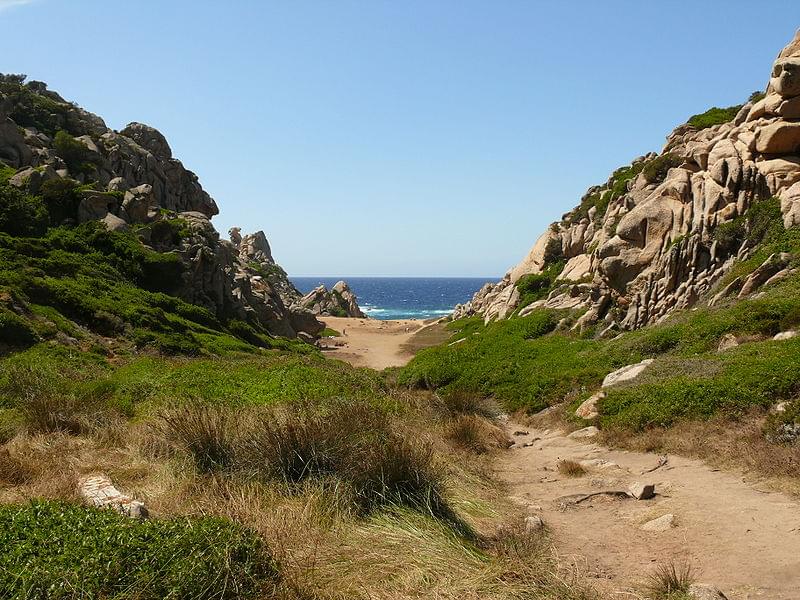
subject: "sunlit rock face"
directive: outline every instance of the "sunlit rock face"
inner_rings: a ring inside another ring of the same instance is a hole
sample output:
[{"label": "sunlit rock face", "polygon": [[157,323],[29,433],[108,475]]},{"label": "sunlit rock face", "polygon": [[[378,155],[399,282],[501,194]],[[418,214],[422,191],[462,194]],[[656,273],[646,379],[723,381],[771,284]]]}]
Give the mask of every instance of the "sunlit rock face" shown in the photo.
[{"label": "sunlit rock face", "polygon": [[456,307],[455,317],[481,313],[487,321],[515,314],[521,296],[517,286],[528,275],[545,273],[556,260],[566,264],[559,277],[564,285],[556,285],[547,298],[541,299],[522,310],[522,314],[538,306],[588,309],[575,327],[598,324],[609,330],[635,328],[660,320],[675,309],[689,307],[704,299],[733,263],[753,253],[746,241],[733,244],[717,233],[719,227],[744,214],[757,201],[778,196],[785,228],[800,225],[800,121],[800,66],[800,31],[774,62],[766,93],[758,101],[745,103],[727,122],[702,128],[685,123],[669,135],[661,153],[644,156],[612,175],[606,184],[590,188],[577,207],[544,232],[525,259],[496,284],[485,285],[468,304]]}]

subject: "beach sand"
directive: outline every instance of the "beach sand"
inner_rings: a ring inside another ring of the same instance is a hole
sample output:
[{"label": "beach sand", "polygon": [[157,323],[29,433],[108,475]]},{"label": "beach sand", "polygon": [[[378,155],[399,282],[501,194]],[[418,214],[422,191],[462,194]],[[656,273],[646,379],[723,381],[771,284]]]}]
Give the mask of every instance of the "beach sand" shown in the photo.
[{"label": "beach sand", "polygon": [[385,321],[374,319],[342,318],[336,317],[320,317],[326,326],[340,333],[337,337],[324,339],[321,344],[328,347],[324,351],[324,355],[342,360],[359,367],[368,367],[379,370],[389,367],[405,365],[419,349],[441,343],[450,335],[436,319],[426,320],[397,320]]}]

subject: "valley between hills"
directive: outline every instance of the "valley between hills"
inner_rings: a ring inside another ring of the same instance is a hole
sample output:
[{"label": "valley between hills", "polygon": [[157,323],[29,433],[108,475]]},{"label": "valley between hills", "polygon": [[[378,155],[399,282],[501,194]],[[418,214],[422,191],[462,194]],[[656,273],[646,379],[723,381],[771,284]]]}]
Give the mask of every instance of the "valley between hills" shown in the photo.
[{"label": "valley between hills", "polygon": [[546,230],[519,264],[437,322],[367,320],[347,282],[302,294],[275,260],[266,234],[232,228],[224,239],[212,224],[219,207],[157,129],[135,122],[118,131],[41,83],[13,73],[0,76],[0,597],[19,599],[410,599],[577,600],[623,598],[658,600],[794,600],[800,584],[800,32],[776,58],[765,87],[738,105],[699,112],[668,135],[663,151],[638,157],[587,191],[574,208]]}]

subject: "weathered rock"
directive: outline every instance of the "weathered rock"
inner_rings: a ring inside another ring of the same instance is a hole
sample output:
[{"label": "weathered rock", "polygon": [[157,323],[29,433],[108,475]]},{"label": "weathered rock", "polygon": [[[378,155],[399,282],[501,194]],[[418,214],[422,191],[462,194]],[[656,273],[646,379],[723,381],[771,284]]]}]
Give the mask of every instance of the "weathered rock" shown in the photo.
[{"label": "weathered rock", "polygon": [[739,342],[737,337],[732,334],[724,334],[720,340],[717,350],[719,352],[723,352],[739,346]]},{"label": "weathered rock", "polygon": [[[469,302],[461,306],[454,316],[483,315],[485,322],[514,315],[520,298],[516,283],[524,276],[539,273],[563,260],[566,265],[559,278],[588,282],[577,296],[556,287],[547,299],[531,304],[518,313],[524,316],[540,308],[587,309],[577,326],[580,331],[601,322],[614,323],[621,330],[635,329],[665,319],[672,311],[690,308],[707,297],[736,262],[752,255],[754,242],[717,236],[718,228],[742,216],[754,203],[778,195],[785,227],[800,225],[800,121],[800,110],[798,37],[789,44],[777,61],[765,99],[744,105],[733,121],[699,130],[687,124],[673,130],[661,155],[652,154],[635,159],[630,166],[639,169],[656,158],[673,166],[657,177],[641,173],[620,187],[616,172],[605,184],[591,187],[581,200],[581,205],[544,231],[526,257],[499,282],[484,286]],[[740,281],[708,301],[710,306],[741,289],[746,282]]]},{"label": "weathered rock", "polygon": [[740,298],[744,298],[762,286],[762,285],[786,266],[788,262],[789,256],[785,254],[772,254],[746,279],[738,296]]},{"label": "weathered rock", "polygon": [[338,281],[330,291],[323,285],[317,287],[299,300],[299,305],[309,310],[316,315],[361,318],[366,318],[357,303],[357,298],[345,281]]},{"label": "weathered rock", "polygon": [[638,363],[623,367],[607,375],[603,380],[602,387],[605,388],[636,379],[654,360],[652,359],[646,359]]},{"label": "weathered rock", "polygon": [[800,123],[791,123],[780,121],[759,129],[756,139],[756,150],[761,153],[768,154],[794,154],[800,147]]},{"label": "weathered rock", "polygon": [[590,427],[583,428],[570,433],[567,437],[571,439],[579,439],[590,438],[595,436],[599,434],[599,429],[594,426],[588,426]]},{"label": "weathered rock", "polygon": [[544,522],[542,518],[538,516],[533,515],[525,518],[525,530],[527,533],[531,533],[543,530],[545,526]]},{"label": "weathered rock", "polygon": [[600,415],[599,414],[597,403],[607,395],[603,392],[598,392],[583,402],[578,408],[575,413],[576,416],[588,420],[596,418]]},{"label": "weathered rock", "polygon": [[122,212],[129,223],[143,223],[147,221],[150,208],[156,206],[156,200],[154,196],[152,186],[148,184],[142,184],[142,185],[128,189],[125,193],[122,204]]},{"label": "weathered rock", "polygon": [[121,492],[114,486],[110,478],[104,474],[95,474],[82,477],[78,483],[78,493],[87,503],[98,508],[110,508],[126,516],[137,518],[147,518],[148,512],[144,504]]},{"label": "weathered rock", "polygon": [[88,191],[83,193],[81,200],[78,207],[78,222],[82,223],[90,221],[103,219],[108,213],[116,210],[116,206],[117,202],[115,198],[107,194],[100,192]]},{"label": "weathered rock", "polygon": [[157,129],[141,123],[133,122],[125,127],[120,133],[125,136],[130,138],[135,141],[138,145],[149,151],[156,157],[163,160],[168,160],[172,159],[172,151],[165,137]]},{"label": "weathered rock", "polygon": [[647,522],[640,527],[641,530],[651,532],[662,532],[671,529],[674,525],[675,518],[673,514],[667,514]]},{"label": "weathered rock", "polygon": [[777,334],[773,337],[773,340],[780,341],[792,339],[798,337],[800,334],[798,331],[784,331],[786,332],[781,332]]},{"label": "weathered rock", "polygon": [[646,484],[638,482],[633,482],[628,489],[628,494],[632,497],[638,500],[645,500],[653,498],[655,494],[655,484]]},{"label": "weathered rock", "polygon": [[124,220],[109,212],[101,221],[105,224],[108,230],[113,231],[126,231],[128,228],[128,223]]}]

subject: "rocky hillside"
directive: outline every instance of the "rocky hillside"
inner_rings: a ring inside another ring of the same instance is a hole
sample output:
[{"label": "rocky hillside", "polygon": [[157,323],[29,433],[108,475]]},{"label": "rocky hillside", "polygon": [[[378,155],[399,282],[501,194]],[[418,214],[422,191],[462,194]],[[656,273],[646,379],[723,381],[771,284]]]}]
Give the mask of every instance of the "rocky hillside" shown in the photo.
[{"label": "rocky hillside", "polygon": [[765,93],[754,93],[746,104],[697,114],[672,132],[660,154],[650,153],[615,171],[605,183],[588,189],[578,206],[544,232],[522,262],[509,271],[500,282],[483,287],[467,305],[457,307],[455,317],[482,314],[486,321],[527,313],[538,307],[578,309],[585,313],[573,326],[578,329],[596,328],[598,333],[637,328],[660,320],[673,311],[730,295],[748,296],[768,281],[784,277],[791,272],[791,244],[786,245],[786,236],[772,226],[779,221],[786,232],[800,224],[800,32],[776,59]]},{"label": "rocky hillside", "polygon": [[102,119],[63,99],[44,84],[16,75],[0,75],[0,251],[3,255],[0,279],[3,343],[17,345],[45,337],[56,330],[69,339],[78,336],[72,326],[58,326],[63,318],[86,332],[107,336],[125,334],[140,343],[166,347],[195,347],[200,335],[230,334],[248,343],[267,344],[272,337],[313,339],[324,327],[311,311],[300,305],[301,295],[274,260],[264,232],[242,236],[238,227],[230,231],[230,241],[221,239],[210,220],[218,213],[217,204],[201,186],[196,175],[175,158],[165,137],[152,127],[133,122],[119,132],[109,129]]}]

